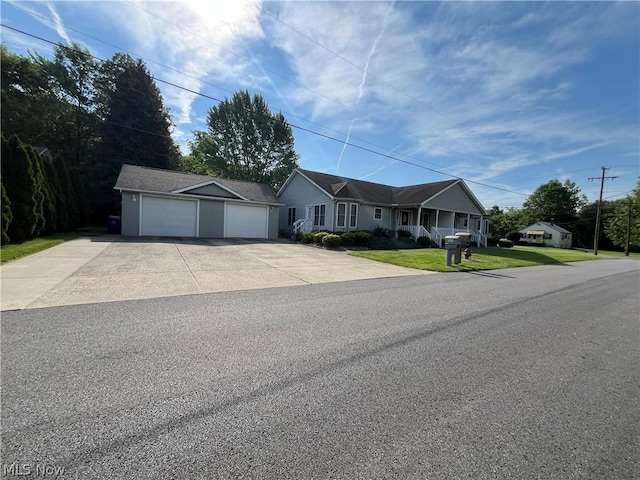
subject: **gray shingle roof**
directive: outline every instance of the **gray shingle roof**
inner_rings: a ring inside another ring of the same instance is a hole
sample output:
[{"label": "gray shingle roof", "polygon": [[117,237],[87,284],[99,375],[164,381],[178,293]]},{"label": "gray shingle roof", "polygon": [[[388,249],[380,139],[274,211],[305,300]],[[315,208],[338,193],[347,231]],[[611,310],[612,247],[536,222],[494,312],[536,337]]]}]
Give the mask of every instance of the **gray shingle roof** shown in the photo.
[{"label": "gray shingle roof", "polygon": [[163,193],[168,193],[201,185],[205,183],[214,181],[248,200],[263,203],[280,203],[273,191],[268,185],[251,182],[213,177],[206,175],[199,175],[147,167],[123,164],[114,188],[119,189]]},{"label": "gray shingle roof", "polygon": [[338,198],[360,199],[372,203],[406,205],[420,203],[430,198],[458,181],[457,179],[403,187],[394,187],[386,185],[301,169],[297,169],[303,174],[332,196]]}]

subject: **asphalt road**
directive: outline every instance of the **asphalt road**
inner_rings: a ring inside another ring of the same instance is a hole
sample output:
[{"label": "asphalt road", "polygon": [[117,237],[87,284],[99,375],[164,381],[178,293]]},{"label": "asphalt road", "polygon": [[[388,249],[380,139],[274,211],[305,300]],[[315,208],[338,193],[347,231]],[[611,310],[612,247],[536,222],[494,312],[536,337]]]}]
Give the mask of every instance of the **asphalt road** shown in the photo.
[{"label": "asphalt road", "polygon": [[449,274],[362,281],[7,312],[2,314],[2,469],[7,479],[26,470],[59,478],[99,479],[106,478],[334,478],[611,479],[640,479],[640,272],[637,260],[621,259],[470,274]]}]

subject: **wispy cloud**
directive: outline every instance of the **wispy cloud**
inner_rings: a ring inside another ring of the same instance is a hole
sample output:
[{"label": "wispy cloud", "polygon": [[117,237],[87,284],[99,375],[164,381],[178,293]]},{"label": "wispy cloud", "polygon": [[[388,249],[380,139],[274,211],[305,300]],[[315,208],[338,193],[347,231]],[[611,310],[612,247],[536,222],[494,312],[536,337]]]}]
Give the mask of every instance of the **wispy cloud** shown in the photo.
[{"label": "wispy cloud", "polygon": [[54,27],[58,35],[62,38],[68,43],[71,43],[71,40],[65,28],[61,18],[58,13],[53,3],[47,1],[46,5],[55,23]]}]

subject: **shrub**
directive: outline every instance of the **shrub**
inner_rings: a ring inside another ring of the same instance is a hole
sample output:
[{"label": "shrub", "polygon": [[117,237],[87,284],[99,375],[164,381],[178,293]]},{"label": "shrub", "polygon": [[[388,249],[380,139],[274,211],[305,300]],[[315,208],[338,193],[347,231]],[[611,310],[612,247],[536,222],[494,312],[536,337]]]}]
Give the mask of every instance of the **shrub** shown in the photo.
[{"label": "shrub", "polygon": [[431,240],[430,238],[425,236],[421,236],[416,239],[416,242],[419,246],[423,248],[427,248],[431,246]]},{"label": "shrub", "polygon": [[408,238],[412,237],[412,236],[411,232],[405,230],[399,229],[397,230],[398,238]]},{"label": "shrub", "polygon": [[305,233],[299,230],[293,234],[292,239],[297,242],[302,240],[304,234]]},{"label": "shrub", "polygon": [[315,243],[321,245],[324,237],[329,234],[329,232],[321,231],[319,232],[315,232],[314,235],[314,239]]},{"label": "shrub", "polygon": [[358,246],[368,246],[369,243],[372,237],[373,236],[371,232],[363,231],[358,231],[353,233],[355,233],[355,245]]},{"label": "shrub", "polygon": [[342,246],[351,246],[355,245],[356,240],[356,236],[355,233],[351,232],[344,232],[340,234]]},{"label": "shrub", "polygon": [[511,231],[507,233],[506,238],[514,243],[514,244],[520,240],[522,235],[520,232],[516,231]]},{"label": "shrub", "polygon": [[333,234],[328,234],[323,236],[322,240],[322,244],[327,248],[335,248],[341,245],[341,238],[339,235]]},{"label": "shrub", "polygon": [[510,240],[505,238],[501,238],[500,240],[499,238],[498,245],[500,247],[507,248],[511,248],[514,246],[514,242]]},{"label": "shrub", "polygon": [[314,243],[315,240],[314,235],[315,237],[315,232],[304,232],[302,235],[301,239],[301,243],[306,244]]},{"label": "shrub", "polygon": [[498,242],[499,241],[495,238],[497,237],[491,236],[493,237],[487,237],[487,245],[490,246],[496,246]]},{"label": "shrub", "polygon": [[390,238],[391,238],[391,231],[388,229],[378,226],[376,226],[373,231],[373,237]]}]

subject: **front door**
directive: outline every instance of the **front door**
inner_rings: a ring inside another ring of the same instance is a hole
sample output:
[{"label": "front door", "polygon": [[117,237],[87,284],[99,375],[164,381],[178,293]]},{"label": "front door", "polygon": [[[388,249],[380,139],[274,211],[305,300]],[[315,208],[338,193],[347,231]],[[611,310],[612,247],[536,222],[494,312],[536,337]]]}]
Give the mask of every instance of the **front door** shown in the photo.
[{"label": "front door", "polygon": [[428,211],[422,211],[421,216],[421,224],[428,232],[429,230],[429,218],[430,216]]},{"label": "front door", "polygon": [[400,211],[400,225],[404,226],[408,226],[412,224],[411,222],[412,220],[412,212],[410,211],[409,211],[404,210]]}]

